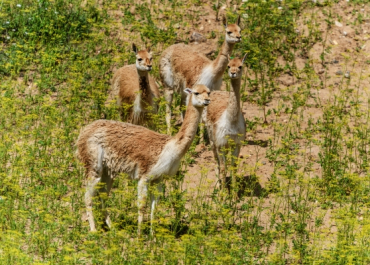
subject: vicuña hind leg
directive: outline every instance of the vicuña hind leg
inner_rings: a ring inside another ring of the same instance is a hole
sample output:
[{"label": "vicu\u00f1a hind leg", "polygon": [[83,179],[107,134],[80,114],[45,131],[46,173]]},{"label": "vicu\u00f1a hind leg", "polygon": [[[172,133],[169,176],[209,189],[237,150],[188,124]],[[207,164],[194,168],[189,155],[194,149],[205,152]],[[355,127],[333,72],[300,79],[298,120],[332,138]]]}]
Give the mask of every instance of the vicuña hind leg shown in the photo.
[{"label": "vicu\u00f1a hind leg", "polygon": [[167,130],[167,134],[171,135],[171,117],[172,113],[171,112],[171,108],[173,97],[173,91],[167,88],[165,88],[164,91],[166,103],[166,118]]},{"label": "vicu\u00f1a hind leg", "polygon": [[94,220],[92,209],[93,205],[93,198],[96,196],[97,192],[97,187],[96,187],[99,183],[101,179],[97,173],[92,171],[88,173],[87,184],[87,186],[85,196],[85,202],[86,206],[87,218],[89,222],[90,227],[90,231],[96,231],[96,226]]},{"label": "vicu\u00f1a hind leg", "polygon": [[182,122],[184,121],[186,109],[185,110],[184,106],[188,105],[186,104],[187,96],[184,92],[181,91],[181,99],[180,104],[179,108],[180,107]]},{"label": "vicu\u00f1a hind leg", "polygon": [[221,184],[222,188],[226,188],[226,155],[224,151],[221,149],[224,149],[224,147],[219,147],[221,148],[217,148],[216,151],[218,159],[219,165],[219,177],[221,180]]},{"label": "vicu\u00f1a hind leg", "polygon": [[[103,148],[99,146],[97,151],[97,161],[96,168],[87,172],[88,176],[87,177],[87,184],[85,196],[85,200],[87,215],[91,231],[96,231],[96,227],[93,214],[93,199],[98,194],[98,190],[104,190],[108,193],[112,185],[111,180],[108,180],[109,177],[106,170],[104,170],[103,161],[104,156],[104,152]],[[104,201],[101,205],[102,208],[104,205]],[[96,187],[100,184],[100,187]]]},{"label": "vicu\u00f1a hind leg", "polygon": [[237,163],[241,147],[241,145],[237,144],[236,143],[235,148],[232,153],[231,161],[231,165],[232,171],[231,169],[232,175],[232,188],[235,192],[236,191],[239,189],[237,185],[237,181],[236,177],[237,171]]},{"label": "vicu\u00f1a hind leg", "polygon": [[111,228],[111,222],[107,211],[105,207],[107,197],[108,197],[110,190],[112,186],[113,180],[108,174],[102,174],[102,177],[99,177],[99,173],[91,172],[88,178],[87,183],[87,187],[85,195],[85,201],[87,213],[87,217],[89,222],[91,232],[92,231],[96,231],[96,225],[94,220],[93,211],[93,201],[95,196],[99,193],[101,203],[99,208],[103,211],[104,219],[109,228]]},{"label": "vicu\u00f1a hind leg", "polygon": [[107,210],[106,209],[106,201],[110,192],[113,183],[113,179],[111,176],[108,172],[107,168],[104,168],[101,180],[101,186],[99,190],[99,192],[101,203],[100,207],[103,213],[104,219],[108,227],[111,228],[111,221]]}]

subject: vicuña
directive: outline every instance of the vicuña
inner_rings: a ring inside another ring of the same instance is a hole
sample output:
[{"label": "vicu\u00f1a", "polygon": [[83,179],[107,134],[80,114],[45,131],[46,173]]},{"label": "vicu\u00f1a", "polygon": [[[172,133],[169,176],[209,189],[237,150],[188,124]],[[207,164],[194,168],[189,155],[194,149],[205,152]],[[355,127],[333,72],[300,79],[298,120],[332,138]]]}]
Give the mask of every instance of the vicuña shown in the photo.
[{"label": "vicu\u00f1a", "polygon": [[[133,50],[136,55],[136,64],[127,65],[117,70],[112,80],[112,89],[108,100],[116,99],[121,115],[122,119],[130,122],[134,124],[143,125],[149,122],[148,112],[157,112],[156,98],[159,98],[159,91],[155,81],[149,74],[152,68],[152,55],[149,48],[138,51],[137,47],[133,43]],[[122,104],[129,106],[126,114]],[[125,114],[128,116],[126,120]]]},{"label": "vicu\u00f1a", "polygon": [[246,55],[243,59],[235,58],[229,61],[228,68],[228,74],[231,79],[231,86],[233,91],[215,91],[211,93],[211,103],[203,114],[203,117],[211,143],[215,158],[218,161],[219,175],[224,186],[226,179],[226,159],[227,151],[231,149],[232,157],[232,166],[235,167],[235,162],[239,155],[242,142],[245,138],[246,128],[245,120],[241,111],[240,102],[240,92],[241,80],[243,68],[243,65]]},{"label": "vicu\u00f1a", "polygon": [[[224,18],[224,23],[226,32],[225,41],[217,58],[213,61],[209,60],[206,56],[196,51],[188,45],[182,44],[176,44],[169,47],[162,53],[160,60],[159,67],[161,80],[164,86],[164,91],[166,102],[166,113],[167,133],[170,134],[171,130],[171,106],[174,92],[181,93],[181,102],[180,107],[185,104],[186,98],[186,94],[182,92],[184,88],[191,87],[195,84],[202,84],[213,90],[220,90],[222,82],[222,76],[228,64],[228,57],[231,53],[235,44],[241,40],[241,30],[239,26],[240,20],[239,16],[236,24],[227,24],[226,18]],[[182,113],[182,118],[184,118],[184,113]]]},{"label": "vicu\u00f1a", "polygon": [[[148,186],[152,184],[160,184],[164,176],[173,176],[178,171],[181,160],[189,148],[194,138],[204,107],[210,104],[209,96],[210,91],[205,85],[195,85],[192,89],[186,88],[185,92],[189,95],[189,100],[184,121],[177,135],[172,137],[152,131],[144,127],[122,122],[106,120],[98,120],[85,127],[81,132],[77,141],[77,156],[86,168],[87,186],[85,197],[88,219],[91,231],[96,230],[92,209],[93,199],[99,191],[109,194],[114,179],[121,173],[126,173],[133,179],[138,180],[138,231],[140,235],[145,205],[148,194]],[[157,200],[156,196],[151,196],[151,225],[153,218],[155,205]],[[110,228],[111,222],[107,212],[103,208],[106,222]],[[162,185],[156,185],[160,189]],[[100,205],[104,208],[104,202]]]}]

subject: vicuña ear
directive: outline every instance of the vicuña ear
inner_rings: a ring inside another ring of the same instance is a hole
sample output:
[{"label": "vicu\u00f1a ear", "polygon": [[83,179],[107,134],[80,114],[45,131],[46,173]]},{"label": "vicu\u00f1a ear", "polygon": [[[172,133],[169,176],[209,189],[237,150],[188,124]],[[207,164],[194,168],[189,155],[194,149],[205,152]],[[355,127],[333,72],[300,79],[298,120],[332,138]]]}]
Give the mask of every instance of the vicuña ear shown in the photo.
[{"label": "vicu\u00f1a ear", "polygon": [[147,46],[147,51],[149,54],[151,50],[151,46]]},{"label": "vicu\u00f1a ear", "polygon": [[228,61],[232,60],[231,59],[230,54],[227,55]]},{"label": "vicu\u00f1a ear", "polygon": [[240,15],[238,15],[237,22],[236,24],[239,26],[240,22]]},{"label": "vicu\u00f1a ear", "polygon": [[246,53],[243,58],[242,60],[242,64],[244,64],[245,58],[246,60],[247,53]]},{"label": "vicu\u00f1a ear", "polygon": [[227,25],[227,22],[226,13],[223,17],[223,24],[225,27],[226,29]]},{"label": "vicu\u00f1a ear", "polygon": [[188,88],[184,89],[184,91],[185,93],[190,95],[191,93],[192,95],[192,90],[189,88]]},{"label": "vicu\u00f1a ear", "polygon": [[133,42],[132,47],[132,48],[135,53],[136,55],[138,51],[138,50],[135,44]]}]

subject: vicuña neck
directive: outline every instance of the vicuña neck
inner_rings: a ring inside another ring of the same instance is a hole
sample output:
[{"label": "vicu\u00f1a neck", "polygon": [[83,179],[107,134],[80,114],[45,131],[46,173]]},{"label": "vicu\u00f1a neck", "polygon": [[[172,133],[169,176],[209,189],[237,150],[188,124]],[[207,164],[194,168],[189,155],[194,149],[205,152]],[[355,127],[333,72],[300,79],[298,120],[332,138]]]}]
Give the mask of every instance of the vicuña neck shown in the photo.
[{"label": "vicu\u00f1a neck", "polygon": [[231,79],[231,81],[232,89],[234,93],[230,93],[228,102],[227,113],[230,121],[237,121],[239,117],[240,109],[240,94],[241,78],[237,78],[239,79]]},{"label": "vicu\u00f1a neck", "polygon": [[181,156],[183,156],[188,150],[192,142],[197,131],[198,126],[200,118],[202,115],[203,108],[200,108],[194,107],[191,101],[192,99],[192,95],[190,95],[189,100],[189,104],[188,104],[183,123],[178,133],[174,136],[175,140],[176,141],[178,146],[178,150]]},{"label": "vicu\u00f1a neck", "polygon": [[233,43],[229,43],[225,40],[217,57],[212,63],[214,74],[215,72],[215,76],[221,78],[228,64],[228,55],[231,55],[231,53],[235,44]]}]

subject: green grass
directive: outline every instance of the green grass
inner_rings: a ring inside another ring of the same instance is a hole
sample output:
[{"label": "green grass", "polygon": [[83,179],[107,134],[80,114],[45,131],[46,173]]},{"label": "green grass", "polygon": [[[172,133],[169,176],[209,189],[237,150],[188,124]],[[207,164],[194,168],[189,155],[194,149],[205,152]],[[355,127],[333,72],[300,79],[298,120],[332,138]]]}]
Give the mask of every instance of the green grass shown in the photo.
[{"label": "green grass", "polygon": [[[242,197],[230,196],[208,179],[210,166],[204,163],[197,174],[196,188],[187,188],[187,169],[196,163],[195,142],[183,161],[181,171],[175,178],[166,181],[166,188],[156,212],[155,237],[150,237],[148,228],[141,239],[137,238],[136,184],[123,176],[114,182],[114,189],[108,200],[108,206],[114,226],[112,230],[89,233],[88,223],[80,217],[84,214],[84,170],[75,157],[75,142],[82,127],[99,118],[120,119],[116,108],[105,105],[114,66],[122,66],[124,62],[132,63],[135,57],[131,50],[131,41],[153,44],[155,56],[154,76],[158,78],[158,58],[163,49],[187,35],[185,31],[176,32],[174,25],[180,23],[182,27],[189,27],[203,16],[197,8],[206,4],[200,1],[166,1],[162,6],[159,1],[149,4],[136,4],[135,12],[131,14],[129,1],[80,2],[76,0],[32,1],[18,1],[2,0],[0,4],[0,190],[0,264],[366,264],[370,262],[369,175],[369,100],[360,81],[369,76],[353,73],[350,79],[342,78],[336,87],[329,86],[330,76],[320,80],[313,68],[314,62],[308,53],[315,43],[323,43],[326,50],[321,57],[324,68],[330,49],[325,36],[318,28],[318,11],[323,12],[328,24],[333,20],[331,9],[335,3],[328,2],[318,5],[300,1],[249,1],[241,4],[237,12],[242,15],[243,42],[237,46],[236,55],[248,52],[246,77],[244,81],[243,102],[260,106],[261,115],[247,122],[248,135],[258,143],[260,130],[271,130],[268,146],[256,145],[255,152],[261,154],[249,164],[239,163],[239,176],[251,176]],[[266,161],[274,166],[269,180],[258,196],[251,196],[259,186],[260,169]],[[362,64],[363,51],[357,50],[343,63],[342,68],[350,70],[358,64],[368,71],[368,64]],[[153,117],[159,132],[165,133],[164,104],[162,99],[159,113]],[[282,73],[295,77],[296,84],[282,88],[276,80]],[[320,92],[331,91],[331,100],[322,102]],[[301,18],[306,34],[297,33],[297,22]],[[307,58],[304,68],[296,66],[296,58]],[[314,107],[320,115],[312,118],[306,111]],[[236,19],[236,14],[228,10],[229,20]],[[119,10],[124,15],[117,20],[114,12]],[[350,4],[359,9],[363,1]],[[360,26],[364,21],[362,17],[353,26]],[[216,32],[216,37],[222,42],[223,34]],[[119,32],[123,35],[124,41],[117,38]]]}]

